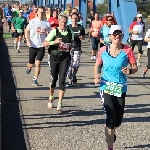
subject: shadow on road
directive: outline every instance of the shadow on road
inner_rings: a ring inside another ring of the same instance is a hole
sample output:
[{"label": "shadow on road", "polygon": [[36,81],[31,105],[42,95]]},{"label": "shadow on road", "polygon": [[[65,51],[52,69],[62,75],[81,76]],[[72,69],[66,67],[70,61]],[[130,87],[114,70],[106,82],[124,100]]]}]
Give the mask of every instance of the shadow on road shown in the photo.
[{"label": "shadow on road", "polygon": [[20,115],[21,114],[20,109],[19,100],[17,99],[16,92],[16,87],[14,81],[13,73],[11,69],[11,65],[9,61],[9,58],[8,49],[4,41],[1,43],[0,48],[2,56],[2,69],[1,67],[2,73],[2,150],[27,150],[26,141],[25,143],[26,136],[24,136],[25,132],[23,131],[21,118]]}]

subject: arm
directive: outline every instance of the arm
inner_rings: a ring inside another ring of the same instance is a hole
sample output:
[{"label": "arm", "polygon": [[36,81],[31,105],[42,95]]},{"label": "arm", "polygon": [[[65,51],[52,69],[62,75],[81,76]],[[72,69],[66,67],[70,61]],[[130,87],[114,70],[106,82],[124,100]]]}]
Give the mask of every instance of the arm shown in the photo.
[{"label": "arm", "polygon": [[80,38],[81,40],[85,40],[85,31],[84,26],[81,31],[81,35]]},{"label": "arm", "polygon": [[150,42],[150,29],[148,29],[148,31],[146,33],[144,40],[146,42]]},{"label": "arm", "polygon": [[14,28],[15,21],[15,17],[14,19],[13,17],[11,26],[13,31],[15,32],[15,26]]},{"label": "arm", "polygon": [[138,67],[137,66],[135,57],[133,52],[132,49],[128,49],[130,50],[127,52],[129,63],[131,68],[124,67],[122,68],[122,72],[127,75],[134,74],[138,71]]},{"label": "arm", "polygon": [[129,28],[128,31],[129,33],[133,33],[132,28],[133,30],[133,23],[132,23]]},{"label": "arm", "polygon": [[97,56],[96,62],[94,68],[94,74],[95,80],[99,79],[99,72],[98,74],[99,70],[98,72],[99,68],[98,70],[99,66],[99,64],[100,66],[103,62],[101,58],[101,53],[102,55],[103,50],[107,48],[106,47],[104,48],[104,47],[100,49]]},{"label": "arm", "polygon": [[55,43],[53,40],[56,35],[56,29],[52,29],[54,30],[51,30],[49,34],[47,36],[43,44],[44,46],[48,46],[56,44]]}]

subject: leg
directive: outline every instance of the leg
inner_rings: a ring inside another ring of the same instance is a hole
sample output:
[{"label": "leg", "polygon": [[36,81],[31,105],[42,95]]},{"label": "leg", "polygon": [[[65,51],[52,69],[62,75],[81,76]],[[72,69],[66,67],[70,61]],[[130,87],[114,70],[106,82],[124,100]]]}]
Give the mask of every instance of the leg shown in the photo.
[{"label": "leg", "polygon": [[108,95],[110,94],[105,93],[102,91],[100,91],[100,95],[102,104],[104,109],[104,111],[106,115],[106,125],[105,130],[106,142],[108,146],[108,148],[113,148],[114,139],[114,135],[115,119],[115,110],[114,112],[115,106],[115,100],[113,95]]},{"label": "leg", "polygon": [[94,58],[95,55],[96,57],[95,50],[95,37],[91,37],[92,47],[92,55],[91,60],[95,59]]},{"label": "leg", "polygon": [[14,32],[13,34],[15,39],[14,42],[14,48],[17,49],[18,42],[18,38],[19,36],[17,32]]},{"label": "leg", "polygon": [[51,56],[50,63],[51,72],[50,83],[50,92],[49,90],[50,93],[48,105],[48,108],[53,108],[54,107],[53,103],[54,97],[53,98],[54,90],[55,86],[56,88],[56,83],[58,79],[59,65],[60,62],[59,61],[55,61]]},{"label": "leg", "polygon": [[138,40],[137,43],[138,49],[138,53],[137,66],[141,66],[140,61],[141,58],[143,53],[142,49],[143,41],[144,40]]},{"label": "leg", "polygon": [[73,73],[73,60],[74,52],[75,51],[71,52],[70,56],[71,54],[70,58],[71,57],[68,67],[67,74],[68,80],[68,84],[66,84],[67,87],[71,87],[72,85],[73,75],[72,71]]},{"label": "leg", "polygon": [[142,77],[146,77],[145,76],[147,72],[149,68],[150,70],[150,48],[148,48],[147,51],[148,63],[148,64],[144,69],[142,75]]},{"label": "leg", "polygon": [[45,47],[40,47],[42,48],[38,48],[37,51],[36,65],[35,69],[34,78],[33,80],[35,81],[35,79],[36,81],[40,73],[41,67],[41,62],[45,54]]},{"label": "leg", "polygon": [[117,99],[115,105],[115,109],[116,113],[114,114],[116,114],[116,118],[115,127],[116,128],[120,126],[122,121],[124,112],[125,102],[126,93],[123,93],[121,97],[117,97]]},{"label": "leg", "polygon": [[131,40],[131,47],[133,51],[137,42],[136,40]]},{"label": "leg", "polygon": [[31,70],[35,63],[35,59],[37,55],[37,49],[32,47],[29,47],[29,63],[27,65],[26,74],[29,74]]},{"label": "leg", "polygon": [[76,83],[77,81],[76,75],[79,68],[80,59],[81,53],[81,51],[75,51],[74,54],[74,56],[73,60],[74,58],[73,67],[73,83]]},{"label": "leg", "polygon": [[68,68],[69,62],[69,58],[65,58],[64,61],[63,59],[59,65],[59,101],[57,106],[57,110],[60,111],[62,111],[62,106],[61,108],[62,104],[62,100],[64,96],[65,88],[66,76]]},{"label": "leg", "polygon": [[21,51],[19,51],[22,39],[23,33],[19,33],[18,42],[18,44],[17,49],[19,53]]}]

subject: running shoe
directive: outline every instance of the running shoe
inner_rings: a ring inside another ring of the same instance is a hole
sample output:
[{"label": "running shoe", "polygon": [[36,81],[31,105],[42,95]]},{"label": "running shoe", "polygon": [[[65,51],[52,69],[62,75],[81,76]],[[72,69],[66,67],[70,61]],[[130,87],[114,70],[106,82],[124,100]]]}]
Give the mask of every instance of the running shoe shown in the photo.
[{"label": "running shoe", "polygon": [[26,74],[29,74],[31,72],[31,68],[27,68],[26,70]]},{"label": "running shoe", "polygon": [[54,97],[52,96],[49,97],[48,108],[54,108],[53,101],[54,101]]},{"label": "running shoe", "polygon": [[142,77],[145,77],[146,76],[146,72],[143,72],[142,75]]},{"label": "running shoe", "polygon": [[57,111],[62,112],[62,101],[59,101],[57,107]]},{"label": "running shoe", "polygon": [[77,82],[77,80],[76,75],[73,75],[73,83],[76,84]]},{"label": "running shoe", "polygon": [[96,56],[93,56],[93,60],[96,60]]},{"label": "running shoe", "polygon": [[70,82],[66,84],[66,87],[72,87],[72,82]]},{"label": "running shoe", "polygon": [[33,79],[33,84],[31,85],[35,86],[39,86],[38,81],[37,83],[37,79]]},{"label": "running shoe", "polygon": [[24,39],[24,43],[26,43],[26,39]]},{"label": "running shoe", "polygon": [[139,61],[137,61],[137,67],[140,67],[141,65]]},{"label": "running shoe", "polygon": [[20,53],[20,51],[21,50],[17,49],[17,53]]},{"label": "running shoe", "polygon": [[93,57],[92,55],[90,59],[93,60],[94,59],[94,55]]}]

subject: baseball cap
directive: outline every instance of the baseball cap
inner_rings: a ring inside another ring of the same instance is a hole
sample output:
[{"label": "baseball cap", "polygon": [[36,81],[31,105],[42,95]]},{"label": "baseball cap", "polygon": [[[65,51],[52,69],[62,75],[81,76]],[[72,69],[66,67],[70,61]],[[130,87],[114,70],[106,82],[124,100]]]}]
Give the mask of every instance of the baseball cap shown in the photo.
[{"label": "baseball cap", "polygon": [[21,12],[25,12],[22,10],[18,11]]},{"label": "baseball cap", "polygon": [[138,19],[139,18],[142,17],[142,14],[137,14]]},{"label": "baseball cap", "polygon": [[113,34],[114,32],[114,31],[118,30],[122,31],[123,34],[123,30],[121,26],[117,25],[111,25],[109,32],[109,34]]}]

